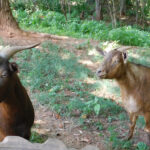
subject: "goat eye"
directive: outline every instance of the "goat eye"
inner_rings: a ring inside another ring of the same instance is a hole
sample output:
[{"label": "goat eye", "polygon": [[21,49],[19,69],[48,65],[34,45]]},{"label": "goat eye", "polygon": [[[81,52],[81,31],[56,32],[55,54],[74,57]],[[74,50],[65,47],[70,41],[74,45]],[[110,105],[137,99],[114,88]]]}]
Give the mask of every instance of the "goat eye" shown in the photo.
[{"label": "goat eye", "polygon": [[118,60],[116,60],[115,59],[114,64],[117,64],[118,62]]},{"label": "goat eye", "polygon": [[7,78],[8,76],[8,74],[6,73],[2,73],[1,76],[1,78]]}]

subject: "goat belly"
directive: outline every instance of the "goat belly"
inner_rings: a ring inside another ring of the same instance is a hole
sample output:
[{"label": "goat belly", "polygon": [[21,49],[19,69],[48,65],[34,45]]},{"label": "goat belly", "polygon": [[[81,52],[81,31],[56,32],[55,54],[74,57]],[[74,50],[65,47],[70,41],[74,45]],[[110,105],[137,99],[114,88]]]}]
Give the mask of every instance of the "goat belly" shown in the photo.
[{"label": "goat belly", "polygon": [[129,96],[129,97],[123,100],[123,104],[125,109],[126,109],[127,112],[132,113],[136,113],[140,111],[140,107],[138,105],[137,101],[131,96]]}]

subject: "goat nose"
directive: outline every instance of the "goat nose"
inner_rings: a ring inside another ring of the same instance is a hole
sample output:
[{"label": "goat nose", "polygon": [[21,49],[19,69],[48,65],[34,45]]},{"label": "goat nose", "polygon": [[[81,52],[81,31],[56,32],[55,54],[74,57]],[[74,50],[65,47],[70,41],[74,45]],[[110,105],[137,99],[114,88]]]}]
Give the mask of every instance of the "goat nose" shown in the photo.
[{"label": "goat nose", "polygon": [[102,71],[101,70],[97,70],[96,74],[99,75]]},{"label": "goat nose", "polygon": [[103,71],[99,70],[98,69],[97,73],[101,73]]}]

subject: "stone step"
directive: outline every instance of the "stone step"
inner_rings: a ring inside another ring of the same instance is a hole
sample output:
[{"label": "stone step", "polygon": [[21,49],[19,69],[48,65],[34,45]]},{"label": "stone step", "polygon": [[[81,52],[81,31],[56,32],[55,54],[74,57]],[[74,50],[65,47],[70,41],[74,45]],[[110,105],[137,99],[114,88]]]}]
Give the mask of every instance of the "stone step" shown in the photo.
[{"label": "stone step", "polygon": [[[32,143],[23,138],[16,136],[8,136],[1,142],[0,143],[0,150],[77,150],[73,148],[67,148],[63,142],[57,139],[54,139],[50,138],[45,142],[42,144],[36,143]],[[88,145],[81,150],[98,150],[98,148],[96,146]]]}]

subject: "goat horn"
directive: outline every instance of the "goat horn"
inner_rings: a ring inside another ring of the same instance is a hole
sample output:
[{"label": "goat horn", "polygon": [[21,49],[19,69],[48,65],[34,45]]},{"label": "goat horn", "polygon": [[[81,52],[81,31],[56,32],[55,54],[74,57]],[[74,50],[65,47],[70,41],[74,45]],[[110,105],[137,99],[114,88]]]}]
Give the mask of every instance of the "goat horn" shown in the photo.
[{"label": "goat horn", "polygon": [[132,46],[123,46],[118,48],[117,49],[117,50],[122,52],[126,51],[130,49],[134,49],[138,47]]},{"label": "goat horn", "polygon": [[20,51],[27,49],[30,49],[35,47],[41,44],[39,43],[34,44],[25,46],[20,46],[6,47],[2,48],[0,52],[0,56],[4,58],[9,59],[15,54]]},{"label": "goat horn", "polygon": [[107,52],[103,50],[97,46],[96,45],[96,49],[101,55],[105,56],[107,53]]}]

